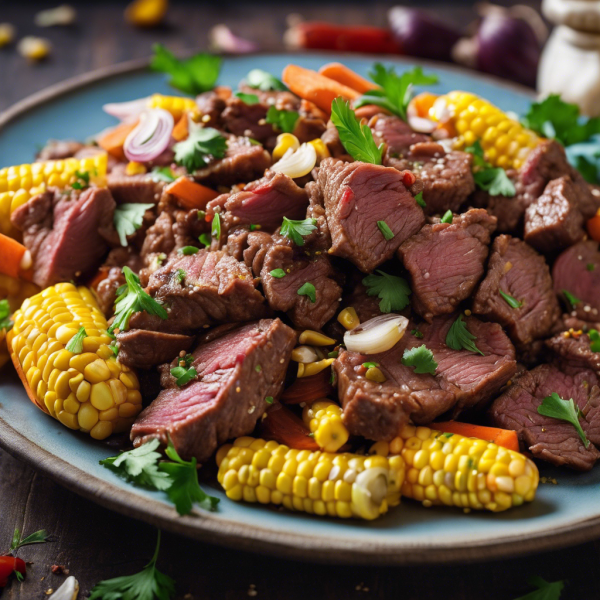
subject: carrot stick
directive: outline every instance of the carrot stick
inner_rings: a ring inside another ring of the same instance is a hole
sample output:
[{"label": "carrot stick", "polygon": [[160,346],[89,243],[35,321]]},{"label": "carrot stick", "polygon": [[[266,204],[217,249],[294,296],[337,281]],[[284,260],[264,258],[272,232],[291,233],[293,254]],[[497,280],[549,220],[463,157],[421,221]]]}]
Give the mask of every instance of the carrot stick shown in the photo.
[{"label": "carrot stick", "polygon": [[296,379],[283,393],[281,397],[281,402],[288,404],[298,404],[302,402],[310,403],[316,400],[326,398],[333,393],[333,388],[330,382],[330,373],[328,368],[319,373],[309,376]]},{"label": "carrot stick", "polygon": [[430,424],[430,428],[447,433],[453,433],[467,437],[471,437],[485,440],[514,451],[519,452],[519,445],[517,433],[513,430],[509,430],[465,423],[455,421],[439,422]]},{"label": "carrot stick", "polygon": [[181,205],[190,209],[198,209],[203,210],[208,202],[220,195],[218,192],[200,184],[194,182],[186,177],[180,177],[166,187],[165,191],[177,197]]},{"label": "carrot stick", "polygon": [[590,236],[594,241],[599,242],[600,240],[600,210],[599,213],[594,216],[587,221],[587,231]]},{"label": "carrot stick", "polygon": [[123,151],[123,146],[127,137],[135,128],[138,124],[138,120],[132,123],[121,123],[106,133],[97,140],[98,145],[116,158],[122,161],[127,161]]},{"label": "carrot stick", "polygon": [[331,105],[334,99],[338,97],[342,97],[347,100],[351,100],[357,98],[360,94],[356,91],[350,88],[324,76],[314,71],[290,64],[284,69],[282,77],[283,81],[289,88],[294,93],[301,98],[311,101],[329,115],[331,112]]},{"label": "carrot stick", "polygon": [[16,278],[31,280],[31,256],[27,248],[12,238],[0,233],[0,255],[2,259],[0,262],[0,272],[11,277]]},{"label": "carrot stick", "polygon": [[293,449],[308,450],[319,450],[319,447],[312,437],[309,437],[310,431],[301,419],[289,409],[280,404],[274,404],[267,411],[267,417],[259,423],[259,433],[262,438],[268,440],[274,440]]},{"label": "carrot stick", "polygon": [[179,120],[173,129],[172,133],[172,137],[177,141],[181,141],[187,138],[189,134],[188,121],[188,117],[187,113],[184,113]]},{"label": "carrot stick", "polygon": [[361,94],[363,94],[378,87],[376,84],[369,81],[341,63],[333,62],[325,65],[319,69],[319,74],[324,76],[350,88]]}]

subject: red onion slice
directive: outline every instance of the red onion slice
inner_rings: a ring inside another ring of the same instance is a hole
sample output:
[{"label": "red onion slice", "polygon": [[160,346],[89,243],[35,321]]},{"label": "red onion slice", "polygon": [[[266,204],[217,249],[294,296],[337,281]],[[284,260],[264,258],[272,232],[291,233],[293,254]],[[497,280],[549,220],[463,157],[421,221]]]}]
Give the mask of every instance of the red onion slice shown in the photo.
[{"label": "red onion slice", "polygon": [[127,102],[105,104],[103,107],[104,112],[121,120],[129,120],[137,117],[147,109],[149,97],[139,99]]},{"label": "red onion slice", "polygon": [[151,161],[163,153],[169,145],[174,125],[174,120],[172,115],[168,111],[161,109],[150,109],[140,115],[140,122],[136,128],[129,134],[124,143],[124,153],[128,160],[136,162],[147,162]]}]

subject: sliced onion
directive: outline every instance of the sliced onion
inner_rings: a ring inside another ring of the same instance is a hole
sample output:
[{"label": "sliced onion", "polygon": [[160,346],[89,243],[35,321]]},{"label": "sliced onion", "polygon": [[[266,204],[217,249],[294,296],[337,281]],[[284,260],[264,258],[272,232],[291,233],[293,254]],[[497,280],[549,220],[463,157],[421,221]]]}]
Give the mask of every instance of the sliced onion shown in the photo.
[{"label": "sliced onion", "polygon": [[209,42],[211,49],[216,52],[225,52],[233,54],[241,54],[255,52],[260,48],[255,42],[240,37],[234,34],[228,26],[224,24],[218,24],[209,31]]},{"label": "sliced onion", "polygon": [[384,352],[390,349],[403,337],[408,325],[408,319],[404,316],[393,314],[388,314],[373,318],[365,322],[344,334],[344,344],[349,351],[357,352],[363,354],[376,354]]},{"label": "sliced onion", "polygon": [[128,160],[136,162],[148,162],[154,159],[163,153],[169,145],[174,125],[174,120],[172,115],[168,111],[161,109],[153,109],[143,112],[140,116],[140,121],[138,125],[127,137],[124,144],[124,153]]},{"label": "sliced onion", "polygon": [[150,97],[143,98],[131,101],[118,103],[111,103],[103,105],[104,112],[121,120],[132,120],[138,116],[147,109]]},{"label": "sliced onion", "polygon": [[317,154],[313,145],[304,143],[296,150],[289,149],[280,160],[271,167],[272,171],[285,174],[292,178],[297,178],[302,177],[310,173],[315,166],[317,159]]}]

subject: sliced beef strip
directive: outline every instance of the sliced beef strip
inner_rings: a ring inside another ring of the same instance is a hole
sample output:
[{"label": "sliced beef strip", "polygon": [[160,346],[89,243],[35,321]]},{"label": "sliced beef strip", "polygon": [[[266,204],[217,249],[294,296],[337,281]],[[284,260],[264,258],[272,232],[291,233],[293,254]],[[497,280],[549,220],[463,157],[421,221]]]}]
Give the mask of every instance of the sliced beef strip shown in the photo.
[{"label": "sliced beef strip", "polygon": [[591,347],[591,341],[588,334],[584,333],[580,333],[562,332],[545,341],[546,347],[552,352],[559,367],[563,370],[569,372],[580,370],[589,370],[593,371],[600,376],[600,352],[592,352]]},{"label": "sliced beef strip", "polygon": [[[522,449],[527,450],[535,457],[559,466],[569,466],[575,470],[588,471],[600,457],[600,453],[594,445],[600,443],[600,391],[596,375],[589,371],[581,371],[574,375],[567,375],[552,365],[541,365],[531,371],[527,371],[517,378],[509,389],[493,403],[490,409],[490,416],[496,426],[517,431]],[[586,449],[575,428],[569,423],[539,414],[537,410],[544,398],[554,392],[564,399],[572,398],[583,414],[580,423],[591,443]]]},{"label": "sliced beef strip", "polygon": [[[425,221],[423,212],[404,182],[405,178],[403,173],[394,169],[361,162],[347,163],[329,158],[321,162],[318,175],[318,182],[323,195],[328,227],[332,238],[331,254],[348,259],[364,272],[372,272],[376,267],[392,257],[402,243],[421,228]],[[387,241],[378,225],[378,221],[384,221],[395,236]],[[415,180],[411,175],[411,184]]]},{"label": "sliced beef strip", "polygon": [[[554,263],[552,272],[555,292],[561,297],[566,308],[571,310],[570,315],[585,321],[595,322],[599,320],[600,310],[600,253],[598,243],[591,240],[587,240],[574,245],[562,252]],[[566,298],[564,293],[565,289],[579,301],[573,307]]]},{"label": "sliced beef strip", "polygon": [[306,184],[305,189],[308,195],[309,205],[306,214],[306,218],[315,219],[316,223],[316,229],[310,235],[305,237],[305,241],[306,245],[314,249],[327,250],[331,247],[331,237],[327,223],[326,213],[321,189],[315,180]]},{"label": "sliced beef strip", "polygon": [[273,243],[273,239],[271,235],[265,232],[257,231],[248,233],[247,242],[247,247],[243,253],[244,262],[256,277],[260,277],[261,272],[267,251]]},{"label": "sliced beef strip", "polygon": [[74,191],[67,195],[56,189],[52,188],[32,198],[13,212],[11,216],[11,223],[23,233],[24,245],[30,250],[33,260],[33,282],[44,288],[59,282],[69,281],[90,273],[99,266],[102,259],[109,249],[106,240],[114,237],[115,232],[113,222],[115,203],[109,191],[105,188],[92,187],[80,193]]},{"label": "sliced beef strip", "polygon": [[72,140],[49,140],[46,144],[39,152],[36,157],[36,161],[59,160],[72,157],[85,146],[79,142]]},{"label": "sliced beef strip", "polygon": [[226,243],[222,250],[226,251],[231,256],[240,261],[244,261],[244,252],[248,247],[248,235],[251,233],[249,227],[238,227],[228,232]]},{"label": "sliced beef strip", "polygon": [[265,122],[266,117],[269,105],[264,102],[260,102],[253,104],[248,104],[239,98],[235,96],[227,100],[227,107],[221,115],[224,126],[228,131],[237,136],[244,136],[252,138],[262,143],[264,143],[276,137],[276,133],[272,125]]},{"label": "sliced beef strip", "polygon": [[410,147],[410,152],[399,158],[390,157],[387,161],[386,165],[402,170],[411,170],[423,183],[423,199],[426,204],[424,211],[429,215],[442,214],[449,210],[456,212],[472,193],[476,189],[471,171],[472,155],[468,153],[457,151],[446,152],[440,144],[431,141],[418,143]]},{"label": "sliced beef strip", "polygon": [[397,253],[411,275],[412,302],[416,311],[427,320],[431,320],[434,316],[453,312],[458,304],[469,297],[484,273],[484,264],[488,256],[490,237],[495,228],[496,219],[481,209],[472,209],[465,213],[454,216],[452,223],[438,223],[424,226],[421,231],[404,242]]},{"label": "sliced beef strip", "polygon": [[164,446],[171,440],[182,459],[196,458],[201,462],[208,460],[217,448],[229,439],[250,434],[268,406],[265,397],[277,398],[282,390],[285,374],[296,339],[296,333],[277,319],[248,324],[195,349],[193,364],[198,373],[197,379],[182,388],[171,387],[162,391],[153,403],[139,415],[131,430],[131,439],[136,447],[153,438],[158,438]]},{"label": "sliced beef strip", "polygon": [[386,147],[386,157],[399,158],[408,153],[410,148],[413,144],[432,141],[429,135],[414,132],[408,124],[397,116],[381,114],[377,114],[369,120],[369,126],[377,143],[384,143]]},{"label": "sliced beef strip", "polygon": [[227,105],[226,100],[218,91],[212,90],[201,94],[196,97],[196,104],[201,115],[208,118],[205,125],[216,128],[222,128],[223,124],[221,116]]},{"label": "sliced beef strip", "polygon": [[[547,336],[560,316],[560,309],[552,287],[552,280],[545,259],[526,243],[518,239],[502,234],[494,240],[487,273],[475,295],[473,303],[473,312],[503,325],[517,348],[522,349],[533,341]],[[520,308],[512,308],[500,294],[500,290],[523,304]]]},{"label": "sliced beef strip", "polygon": [[148,174],[127,175],[125,172],[126,165],[117,165],[107,176],[107,185],[117,204],[132,203],[136,203],[157,204],[160,199],[166,185],[163,181],[156,181]]},{"label": "sliced beef strip", "polygon": [[[297,328],[319,330],[332,318],[338,308],[342,290],[336,279],[336,273],[327,255],[312,253],[299,248],[286,238],[276,234],[273,238],[273,242],[266,251],[261,271],[261,281],[266,298],[272,309],[286,312]],[[315,303],[306,295],[299,295],[298,290],[307,282],[315,287]],[[286,274],[281,278],[274,277],[270,272],[281,268]]]},{"label": "sliced beef strip", "polygon": [[118,356],[119,362],[131,368],[148,369],[171,360],[181,352],[189,350],[194,342],[194,336],[137,329],[117,333]]},{"label": "sliced beef strip", "polygon": [[[144,312],[134,314],[130,321],[130,329],[148,329],[158,331],[186,334],[207,326],[227,322],[241,322],[251,320],[265,316],[267,308],[263,296],[256,288],[256,282],[247,266],[221,251],[215,252],[201,250],[194,255],[176,256],[151,275],[146,292],[167,307],[168,319],[164,320]],[[180,269],[184,272],[183,282],[179,276]]]}]

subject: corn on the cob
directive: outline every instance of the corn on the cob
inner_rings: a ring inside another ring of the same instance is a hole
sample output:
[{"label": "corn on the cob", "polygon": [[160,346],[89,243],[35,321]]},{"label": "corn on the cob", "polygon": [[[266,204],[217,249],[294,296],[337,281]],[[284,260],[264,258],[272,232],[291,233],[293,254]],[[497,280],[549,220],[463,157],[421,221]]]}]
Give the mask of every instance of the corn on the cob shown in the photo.
[{"label": "corn on the cob", "polygon": [[337,404],[328,400],[318,400],[309,405],[304,408],[302,417],[305,423],[314,435],[314,439],[321,449],[327,452],[335,453],[348,441],[349,433],[342,421],[342,408]]},{"label": "corn on the cob", "polygon": [[434,119],[439,120],[443,113],[447,111],[451,114],[451,120],[458,135],[456,148],[462,149],[479,141],[484,151],[484,155],[487,161],[496,167],[517,169],[521,167],[530,151],[541,142],[541,138],[489,102],[471,93],[454,91],[437,99],[430,111],[431,115]]},{"label": "corn on the cob", "polygon": [[[8,348],[30,397],[43,410],[60,421],[65,426],[87,432],[95,439],[104,439],[113,433],[126,430],[143,406],[136,373],[119,363],[110,347],[111,339],[106,332],[107,322],[89,289],[68,283],[62,283],[48,288],[26,300],[13,316],[14,325],[7,335]],[[69,350],[65,348],[82,327],[88,337],[83,338],[81,352]]]},{"label": "corn on the cob", "polygon": [[540,474],[535,464],[523,455],[486,441],[433,430],[429,428],[406,425],[399,434],[389,445],[389,453],[403,456],[406,467],[406,477],[402,489],[402,495],[422,502],[424,506],[443,505],[498,512],[534,500]]},{"label": "corn on the cob", "polygon": [[80,159],[70,158],[54,161],[46,161],[9,167],[0,169],[0,233],[14,237],[15,231],[10,222],[10,216],[14,210],[26,202],[33,196],[44,191],[48,185],[63,188],[76,180],[76,172],[82,173],[87,172],[90,176],[90,182],[99,185],[104,185],[107,168],[107,155],[102,152],[94,156]]},{"label": "corn on the cob", "polygon": [[183,97],[173,96],[169,96],[158,94],[154,94],[148,99],[148,108],[159,108],[167,111],[171,113],[176,121],[178,119],[186,112],[195,110],[197,106],[194,99]]},{"label": "corn on the cob", "polygon": [[218,479],[230,500],[282,505],[291,510],[344,518],[356,517],[371,520],[386,512],[389,506],[394,506],[400,503],[400,490],[404,477],[404,463],[400,455],[388,458],[377,456],[368,457],[349,454],[337,454],[290,449],[273,441],[243,437],[238,439],[231,445],[224,446],[217,452]]}]

